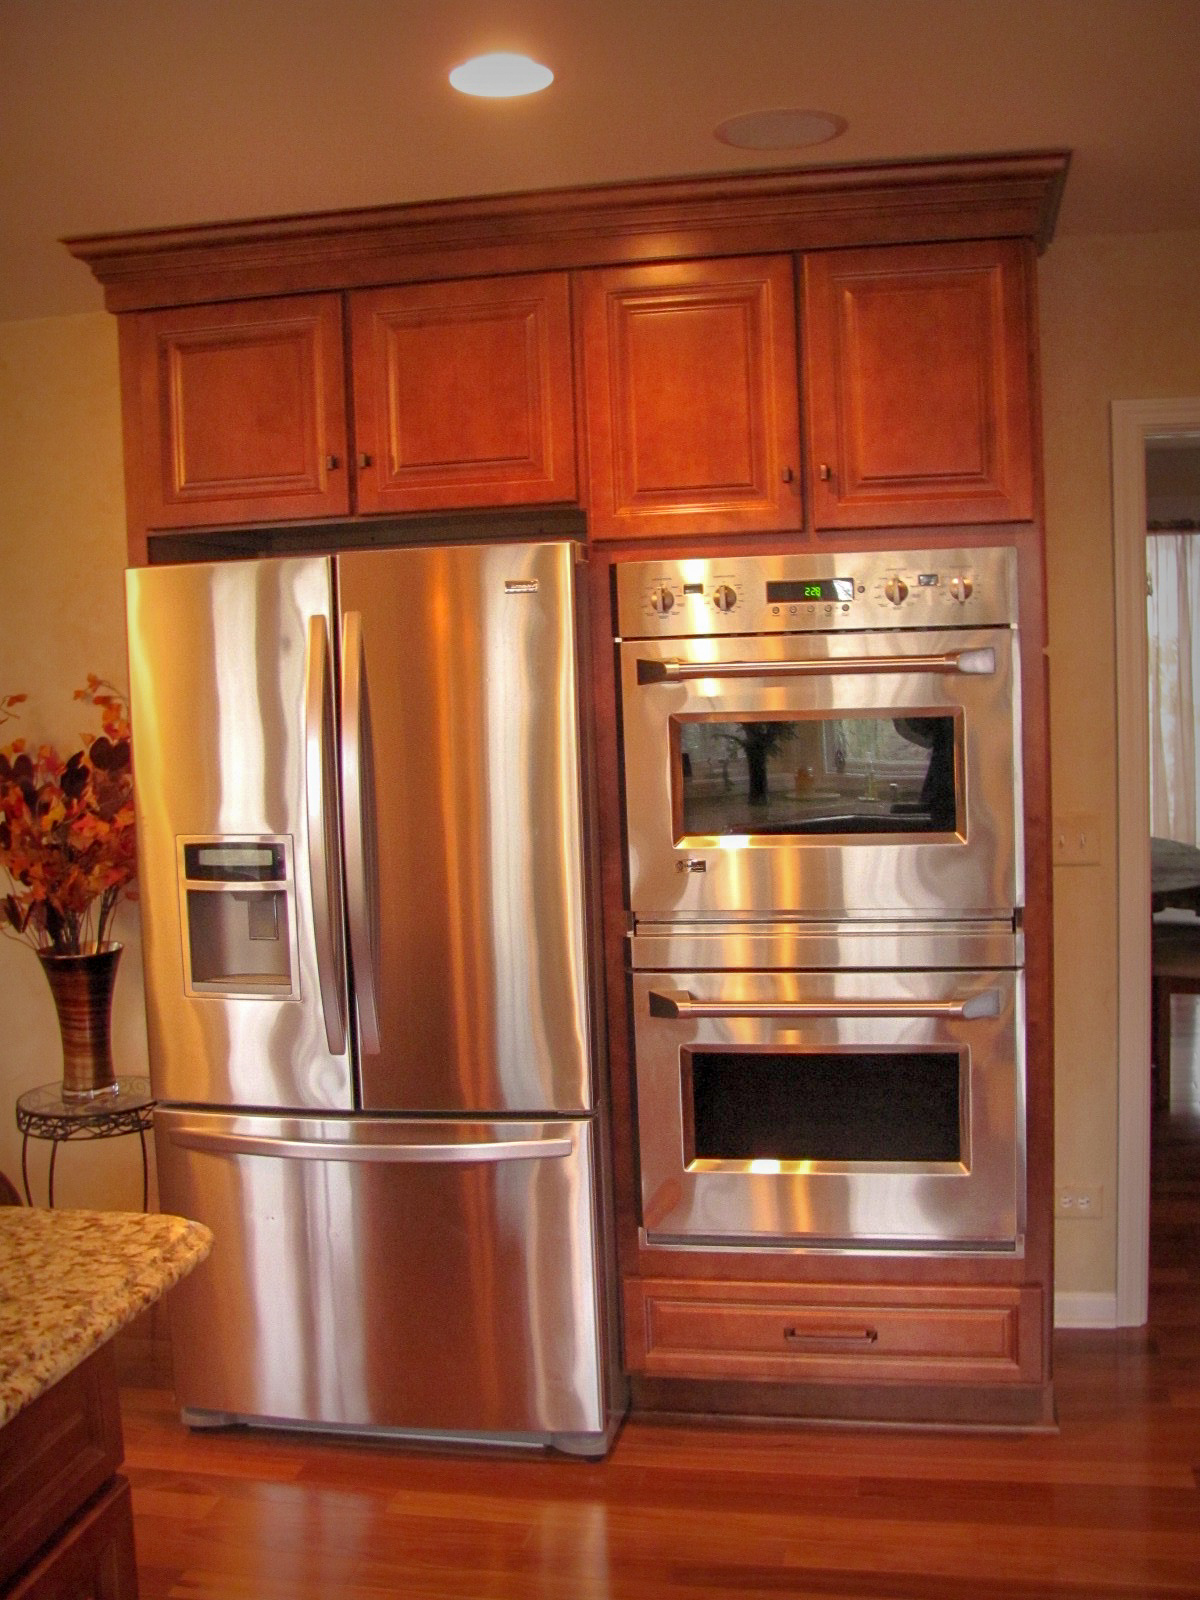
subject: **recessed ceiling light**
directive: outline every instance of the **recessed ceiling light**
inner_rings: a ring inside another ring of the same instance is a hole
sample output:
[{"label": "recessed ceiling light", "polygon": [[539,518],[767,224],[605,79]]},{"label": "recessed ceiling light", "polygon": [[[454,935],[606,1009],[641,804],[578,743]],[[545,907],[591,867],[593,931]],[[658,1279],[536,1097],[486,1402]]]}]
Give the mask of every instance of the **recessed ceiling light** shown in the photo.
[{"label": "recessed ceiling light", "polygon": [[751,149],[789,149],[825,142],[842,134],[848,126],[845,118],[826,112],[792,109],[773,109],[746,113],[724,120],[714,131],[717,140],[732,146]]},{"label": "recessed ceiling light", "polygon": [[550,69],[526,56],[504,52],[497,52],[472,58],[453,69],[448,76],[453,87],[463,93],[479,97],[504,98],[527,95],[546,88],[555,78]]}]

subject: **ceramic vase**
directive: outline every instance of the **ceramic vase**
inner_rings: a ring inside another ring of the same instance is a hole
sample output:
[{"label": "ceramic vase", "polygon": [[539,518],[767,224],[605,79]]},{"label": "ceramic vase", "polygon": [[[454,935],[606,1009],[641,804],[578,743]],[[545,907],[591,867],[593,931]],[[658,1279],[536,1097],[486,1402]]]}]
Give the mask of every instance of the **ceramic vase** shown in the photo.
[{"label": "ceramic vase", "polygon": [[115,1093],[118,1087],[113,1065],[111,1045],[111,1003],[118,964],[123,947],[118,943],[109,943],[88,953],[60,955],[46,950],[37,952],[49,984],[58,1016],[63,1056],[62,1095],[64,1101],[82,1101],[108,1093]]}]

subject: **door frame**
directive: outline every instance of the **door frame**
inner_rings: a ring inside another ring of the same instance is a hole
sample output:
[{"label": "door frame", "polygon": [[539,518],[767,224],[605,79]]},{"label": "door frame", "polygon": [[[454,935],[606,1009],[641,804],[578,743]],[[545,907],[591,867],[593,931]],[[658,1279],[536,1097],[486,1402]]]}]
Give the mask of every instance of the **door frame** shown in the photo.
[{"label": "door frame", "polygon": [[1200,398],[1111,401],[1116,696],[1117,828],[1117,1016],[1118,1020],[1116,1325],[1141,1326],[1147,1319],[1149,1263],[1150,1158],[1150,930],[1147,910],[1150,894],[1150,822],[1147,774],[1149,757],[1145,551],[1146,527],[1145,450],[1149,441],[1200,433]]}]

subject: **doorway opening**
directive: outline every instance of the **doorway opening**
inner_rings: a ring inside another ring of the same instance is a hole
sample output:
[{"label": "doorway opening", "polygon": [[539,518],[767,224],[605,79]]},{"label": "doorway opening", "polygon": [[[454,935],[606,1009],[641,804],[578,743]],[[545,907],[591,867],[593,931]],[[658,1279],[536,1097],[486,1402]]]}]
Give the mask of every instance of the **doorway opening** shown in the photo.
[{"label": "doorway opening", "polygon": [[1147,449],[1153,444],[1200,439],[1200,397],[1150,401],[1113,401],[1111,408],[1112,435],[1117,704],[1118,1104],[1117,1326],[1141,1326],[1147,1319],[1149,1268],[1151,1092],[1149,1049],[1150,1027],[1150,856],[1148,664],[1146,601]]}]

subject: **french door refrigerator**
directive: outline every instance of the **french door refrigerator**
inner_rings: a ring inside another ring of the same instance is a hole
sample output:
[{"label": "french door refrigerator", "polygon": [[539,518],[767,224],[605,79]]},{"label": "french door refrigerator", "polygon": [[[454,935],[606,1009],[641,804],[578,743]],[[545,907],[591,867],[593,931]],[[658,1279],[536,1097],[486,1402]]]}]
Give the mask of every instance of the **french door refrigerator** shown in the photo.
[{"label": "french door refrigerator", "polygon": [[592,872],[580,657],[578,546],[551,542],[407,548],[130,570],[127,597],[148,1027],[161,1205],[207,1223],[215,1234],[211,1258],[176,1291],[171,1315],[176,1385],[185,1420],[195,1425],[241,1420],[554,1445],[588,1455],[605,1451],[622,1408],[609,1260],[599,1008],[588,920]]}]

